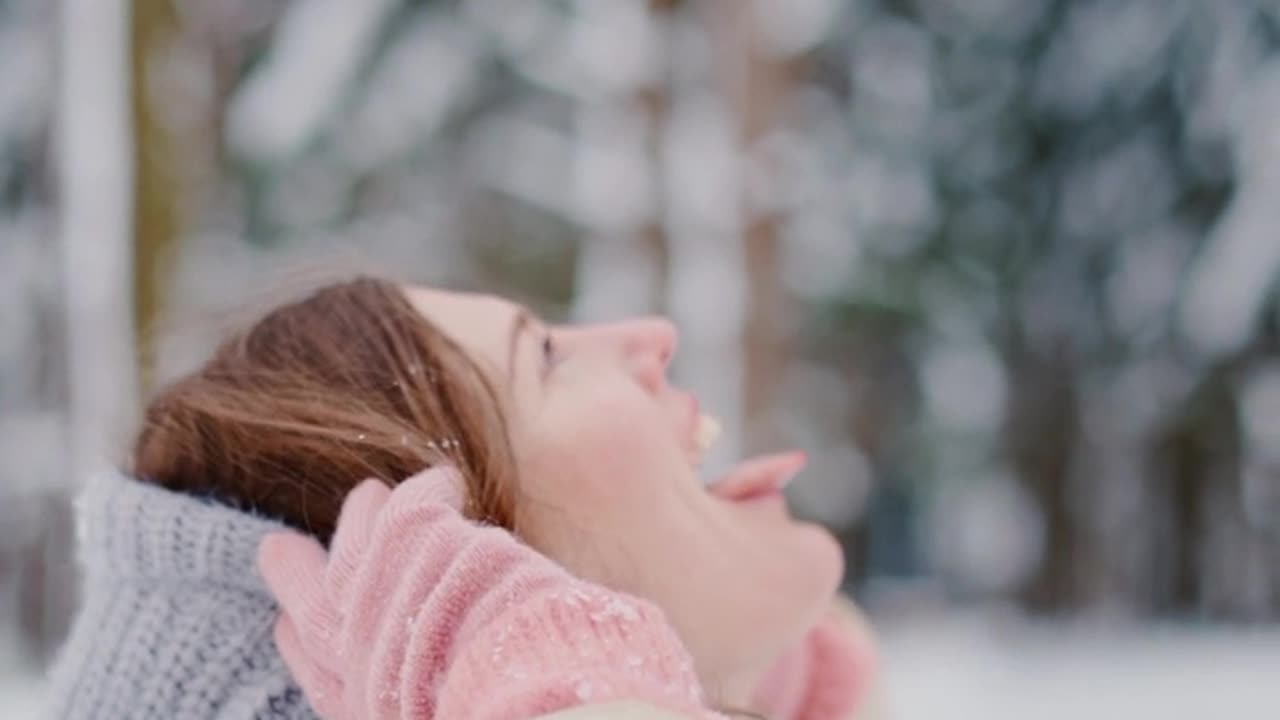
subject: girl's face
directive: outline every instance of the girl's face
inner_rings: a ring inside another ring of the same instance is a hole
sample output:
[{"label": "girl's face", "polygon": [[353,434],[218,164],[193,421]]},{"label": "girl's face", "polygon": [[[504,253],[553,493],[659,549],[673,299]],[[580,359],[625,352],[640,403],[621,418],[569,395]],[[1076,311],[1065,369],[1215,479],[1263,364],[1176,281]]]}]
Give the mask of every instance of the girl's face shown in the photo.
[{"label": "girl's face", "polygon": [[804,465],[800,454],[746,464],[709,488],[697,475],[699,410],[695,397],[669,384],[666,371],[677,341],[674,327],[662,319],[637,319],[605,325],[547,326],[519,306],[495,297],[412,288],[405,292],[416,308],[478,361],[507,400],[506,415],[520,478],[516,503],[521,536],[531,545],[585,579],[649,599],[660,605],[693,654],[704,682],[724,696],[740,695],[759,673],[812,625],[834,596],[844,566],[839,546],[825,529],[793,520],[777,492],[751,499],[740,497],[745,486],[775,485]]}]

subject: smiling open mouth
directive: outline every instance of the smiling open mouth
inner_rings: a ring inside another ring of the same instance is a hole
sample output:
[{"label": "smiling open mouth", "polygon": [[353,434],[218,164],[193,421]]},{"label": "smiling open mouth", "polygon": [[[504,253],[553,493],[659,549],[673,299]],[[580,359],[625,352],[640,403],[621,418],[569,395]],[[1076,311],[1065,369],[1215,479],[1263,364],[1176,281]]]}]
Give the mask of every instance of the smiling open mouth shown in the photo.
[{"label": "smiling open mouth", "polygon": [[699,412],[691,443],[694,447],[693,458],[695,470],[701,470],[703,484],[712,495],[720,499],[736,503],[754,500],[780,500],[784,489],[805,466],[807,459],[803,451],[792,451],[769,454],[743,459],[716,477],[705,477],[704,461],[708,452],[720,438],[722,433],[720,423],[711,415]]}]

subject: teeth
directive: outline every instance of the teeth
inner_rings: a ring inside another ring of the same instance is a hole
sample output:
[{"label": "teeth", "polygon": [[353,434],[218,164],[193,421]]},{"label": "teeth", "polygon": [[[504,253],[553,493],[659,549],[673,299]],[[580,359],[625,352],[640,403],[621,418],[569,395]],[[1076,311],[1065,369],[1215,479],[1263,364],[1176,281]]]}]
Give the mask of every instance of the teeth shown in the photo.
[{"label": "teeth", "polygon": [[705,413],[700,413],[698,420],[696,439],[697,448],[700,455],[704,455],[715,443],[721,434],[721,427],[719,422],[712,416]]}]

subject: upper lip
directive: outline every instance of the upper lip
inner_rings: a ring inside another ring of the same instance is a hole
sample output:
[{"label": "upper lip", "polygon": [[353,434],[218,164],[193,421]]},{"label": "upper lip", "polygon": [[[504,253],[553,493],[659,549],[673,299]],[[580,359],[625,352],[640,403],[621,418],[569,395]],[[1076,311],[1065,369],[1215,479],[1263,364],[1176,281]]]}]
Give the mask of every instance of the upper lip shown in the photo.
[{"label": "upper lip", "polygon": [[784,488],[796,474],[788,473],[761,475],[750,475],[743,477],[730,477],[719,481],[710,486],[709,490],[715,496],[725,500],[737,502],[779,492]]},{"label": "upper lip", "polygon": [[710,493],[720,499],[732,501],[739,501],[780,492],[806,465],[806,457],[802,452],[792,451],[761,456],[742,461],[709,486]]}]

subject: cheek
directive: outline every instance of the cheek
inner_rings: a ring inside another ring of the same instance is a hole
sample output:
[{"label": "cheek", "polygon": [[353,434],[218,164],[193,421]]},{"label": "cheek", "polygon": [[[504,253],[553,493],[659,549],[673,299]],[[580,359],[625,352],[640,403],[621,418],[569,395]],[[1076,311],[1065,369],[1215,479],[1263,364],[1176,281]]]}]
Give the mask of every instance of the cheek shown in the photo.
[{"label": "cheek", "polygon": [[571,393],[567,390],[546,403],[515,438],[521,479],[519,510],[521,533],[530,544],[588,579],[616,586],[633,562],[643,563],[663,525],[685,515],[683,494],[696,486],[696,479],[680,451],[673,432],[657,405],[637,389],[608,383]]},{"label": "cheek", "polygon": [[565,389],[544,408],[530,437],[529,456],[533,464],[560,471],[561,482],[572,484],[575,492],[621,500],[639,493],[652,491],[655,485],[673,480],[664,476],[680,469],[672,463],[681,456],[669,419],[663,416],[658,405],[635,388],[618,382]]}]

